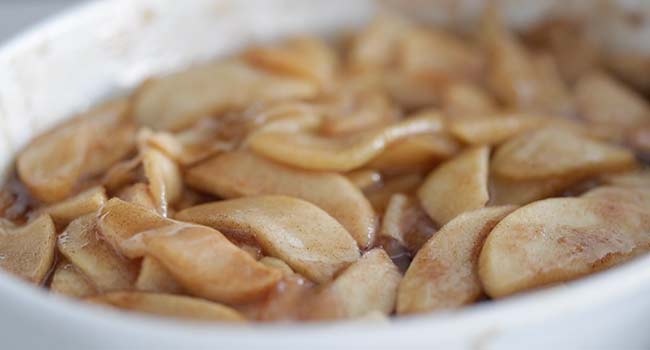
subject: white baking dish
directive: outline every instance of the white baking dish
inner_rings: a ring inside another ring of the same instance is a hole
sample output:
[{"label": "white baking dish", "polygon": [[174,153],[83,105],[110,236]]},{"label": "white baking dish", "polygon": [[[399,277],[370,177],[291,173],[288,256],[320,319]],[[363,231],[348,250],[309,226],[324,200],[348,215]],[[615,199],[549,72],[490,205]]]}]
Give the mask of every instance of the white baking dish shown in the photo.
[{"label": "white baking dish", "polygon": [[[382,323],[365,323],[254,325],[242,327],[214,324],[199,324],[156,319],[92,307],[51,295],[0,272],[0,349],[138,349],[223,348],[306,349],[360,348],[376,349],[465,348],[469,349],[520,348],[646,348],[650,346],[650,257],[644,257],[624,266],[566,285],[498,302],[484,303],[455,312],[440,313]],[[71,11],[0,47],[0,168],[7,169],[15,152],[35,134],[104,97],[131,88],[146,76],[219,55],[224,55],[252,42],[304,32],[324,34],[358,25],[372,16],[376,4],[368,0],[185,0],[118,0],[94,2]],[[519,25],[532,19],[549,4],[539,0],[535,8],[521,6],[511,11]],[[426,0],[408,4],[432,9]],[[444,19],[446,12],[423,12]],[[470,7],[478,1],[463,1]]]}]

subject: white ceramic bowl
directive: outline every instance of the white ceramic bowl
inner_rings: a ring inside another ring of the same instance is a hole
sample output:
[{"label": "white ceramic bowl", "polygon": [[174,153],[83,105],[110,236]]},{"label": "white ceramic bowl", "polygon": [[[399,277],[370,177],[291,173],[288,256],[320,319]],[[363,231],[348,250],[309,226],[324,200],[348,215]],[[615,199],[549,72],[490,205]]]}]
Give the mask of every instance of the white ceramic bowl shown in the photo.
[{"label": "white ceramic bowl", "polygon": [[[300,349],[365,348],[374,349],[465,348],[470,349],[519,348],[647,348],[650,344],[650,257],[644,257],[621,267],[569,284],[501,301],[481,304],[455,312],[440,313],[382,323],[351,323],[296,325],[256,325],[241,327],[214,324],[208,325],[157,319],[92,307],[46,293],[0,272],[0,349],[130,349],[229,348]],[[372,16],[376,4],[369,0],[185,0],[117,0],[94,2],[75,9],[36,28],[0,48],[0,168],[7,169],[15,152],[33,136],[61,119],[107,96],[131,88],[146,76],[218,55],[224,55],[252,42],[304,32],[323,34],[358,25]],[[520,7],[514,11],[516,19],[527,20],[532,17],[530,7]],[[423,12],[437,15],[444,12]],[[428,1],[418,1],[422,7]]]}]

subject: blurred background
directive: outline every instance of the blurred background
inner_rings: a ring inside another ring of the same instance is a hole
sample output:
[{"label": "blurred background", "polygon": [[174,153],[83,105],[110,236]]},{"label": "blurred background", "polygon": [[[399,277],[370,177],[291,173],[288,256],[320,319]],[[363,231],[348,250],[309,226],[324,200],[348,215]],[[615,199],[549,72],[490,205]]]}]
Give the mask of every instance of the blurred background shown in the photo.
[{"label": "blurred background", "polygon": [[4,42],[17,33],[22,31],[45,17],[58,12],[66,7],[82,2],[81,0],[0,0],[0,42]]}]

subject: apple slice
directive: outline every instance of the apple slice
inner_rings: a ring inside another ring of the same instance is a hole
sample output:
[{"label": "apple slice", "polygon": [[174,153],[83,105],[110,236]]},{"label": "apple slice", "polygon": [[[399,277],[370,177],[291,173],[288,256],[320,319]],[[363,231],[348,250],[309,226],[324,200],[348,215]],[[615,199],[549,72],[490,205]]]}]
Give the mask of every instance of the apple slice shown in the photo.
[{"label": "apple slice", "polygon": [[245,317],[235,310],[227,306],[220,304],[196,298],[169,294],[138,292],[114,292],[88,298],[87,300],[93,303],[108,305],[131,311],[141,312],[161,316],[185,319],[208,321],[241,322],[246,322]]},{"label": "apple slice", "polygon": [[0,267],[9,272],[23,279],[35,284],[41,283],[53,264],[56,239],[56,230],[53,221],[49,215],[43,214],[27,224],[21,227],[17,227],[4,219],[0,219]]},{"label": "apple slice", "polygon": [[628,202],[622,202],[599,198],[554,198],[535,202],[512,212],[495,227],[487,238],[479,258],[479,276],[487,294],[495,299],[515,293],[535,288],[569,281],[612,266],[630,259],[650,250],[650,213],[647,208]]},{"label": "apple slice", "polygon": [[182,294],[183,289],[167,269],[161,263],[151,256],[145,256],[142,260],[141,267],[135,285],[135,289],[139,291],[159,293]]},{"label": "apple slice", "polygon": [[253,65],[266,69],[279,74],[285,74],[313,81],[323,88],[328,89],[334,82],[335,74],[338,67],[338,61],[336,53],[325,43],[318,38],[310,37],[302,37],[290,40],[278,47],[261,47],[253,48],[244,53],[244,58]]},{"label": "apple slice", "polygon": [[397,301],[397,314],[407,314],[459,307],[473,302],[479,299],[483,293],[477,271],[478,263],[478,255],[487,236],[495,225],[504,217],[516,208],[512,206],[484,208],[461,214],[441,228],[417,253],[400,284]]},{"label": "apple slice", "polygon": [[81,120],[76,123],[63,125],[37,138],[28,145],[17,157],[17,169],[19,176],[34,197],[44,202],[49,203],[60,201],[71,194],[81,174],[87,151],[89,147],[91,134],[89,129],[88,122]]},{"label": "apple slice", "polygon": [[49,214],[57,225],[65,226],[70,222],[75,219],[86,214],[97,211],[107,200],[106,192],[103,187],[94,187],[75,196],[58,203],[50,205],[43,209],[44,212]]},{"label": "apple slice", "polygon": [[440,225],[444,225],[452,219],[463,212],[480,208],[486,205],[489,198],[488,191],[488,169],[489,147],[481,147],[468,150],[456,157],[440,165],[431,172],[417,192],[418,197],[424,209],[433,220]]},{"label": "apple slice", "polygon": [[259,154],[279,162],[305,169],[316,170],[345,171],[352,170],[364,165],[379,154],[389,145],[401,139],[418,134],[422,134],[440,131],[443,126],[441,117],[436,115],[427,115],[429,116],[409,118],[399,123],[393,124],[379,130],[339,137],[324,137],[309,133],[302,132],[262,131],[252,134],[247,141],[248,146],[254,151]]},{"label": "apple slice", "polygon": [[113,198],[104,205],[99,214],[98,226],[103,238],[113,246],[118,251],[130,258],[136,257],[123,246],[124,242],[137,234],[145,231],[152,230],[166,226],[172,225],[174,222],[161,216],[147,208],[142,206],[124,201],[118,198]]},{"label": "apple slice", "polygon": [[137,183],[127,187],[118,192],[116,197],[124,201],[138,205],[147,208],[156,213],[158,213],[158,207],[153,198],[149,189],[148,185],[144,183]]},{"label": "apple slice", "polygon": [[366,253],[354,264],[344,271],[331,282],[323,286],[321,290],[312,297],[308,302],[304,317],[311,320],[348,319],[362,317],[373,311],[377,311],[388,316],[394,309],[398,286],[401,279],[401,274],[384,250],[377,248]]},{"label": "apple slice", "polygon": [[629,169],[635,165],[635,159],[633,154],[624,148],[591,139],[567,128],[548,127],[531,132],[519,135],[501,146],[496,150],[492,160],[492,168],[495,173],[505,178],[516,180],[530,180],[547,179],[551,177],[585,177],[602,173]]},{"label": "apple slice", "polygon": [[543,124],[549,118],[545,118],[532,115],[523,115],[510,113],[501,115],[493,113],[487,116],[459,118],[451,120],[449,127],[450,133],[462,141],[472,145],[492,145],[499,144],[517,135],[533,129]]},{"label": "apple slice", "polygon": [[269,267],[278,269],[278,270],[282,271],[284,275],[290,275],[294,274],[294,272],[290,266],[282,260],[277,258],[267,256],[260,259],[259,262]]},{"label": "apple slice", "polygon": [[285,166],[244,151],[234,151],[217,156],[187,171],[186,180],[189,185],[203,191],[226,198],[261,195],[285,195],[300,198],[312,203],[324,210],[341,223],[355,239],[360,247],[365,248],[372,244],[377,226],[375,215],[370,204],[361,191],[342,175],[334,173],[321,173],[303,170]]},{"label": "apple slice", "polygon": [[142,233],[131,239],[143,241],[146,254],[156,258],[187,291],[194,295],[219,302],[234,303],[244,303],[253,301],[265,295],[281,278],[282,272],[259,263],[248,254],[229,241],[219,232],[208,227],[193,225],[173,225],[168,227]]},{"label": "apple slice", "polygon": [[51,292],[75,298],[83,298],[88,296],[97,294],[97,290],[84,274],[71,263],[64,259],[58,263],[53,274],[52,281],[50,285],[50,290]]},{"label": "apple slice", "polygon": [[266,254],[283,260],[294,270],[319,283],[328,281],[340,270],[351,264],[359,258],[359,249],[349,233],[335,220],[324,211],[310,203],[296,198],[281,196],[259,196],[221,201],[205,204],[183,210],[176,215],[176,219],[212,227],[239,240],[255,240]]},{"label": "apple slice", "polygon": [[72,263],[102,292],[132,289],[137,275],[137,264],[117,254],[110,245],[98,237],[96,214],[92,213],[81,217],[71,222],[62,234],[58,237],[57,246],[62,255]]},{"label": "apple slice", "polygon": [[650,106],[645,98],[607,74],[603,72],[592,72],[581,77],[576,84],[575,92],[577,105],[582,117],[589,121],[598,123],[609,124],[613,126],[626,127],[631,127],[650,122]]},{"label": "apple slice", "polygon": [[203,116],[217,114],[231,108],[244,107],[254,102],[265,102],[284,99],[296,99],[313,97],[319,90],[312,82],[275,75],[252,67],[239,60],[228,60],[204,64],[165,76],[146,81],[135,94],[133,112],[135,119],[142,125],[161,130],[179,130],[190,126]]}]

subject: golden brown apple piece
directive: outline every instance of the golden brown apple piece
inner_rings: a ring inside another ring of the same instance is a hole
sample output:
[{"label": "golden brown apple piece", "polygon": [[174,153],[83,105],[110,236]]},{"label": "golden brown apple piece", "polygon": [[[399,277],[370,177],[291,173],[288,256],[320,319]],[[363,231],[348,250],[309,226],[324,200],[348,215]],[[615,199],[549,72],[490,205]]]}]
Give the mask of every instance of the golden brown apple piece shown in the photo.
[{"label": "golden brown apple piece", "polygon": [[258,47],[250,49],[244,53],[244,58],[253,65],[254,65],[278,74],[285,74],[312,81],[323,88],[327,89],[333,84],[336,71],[338,67],[338,58],[335,52],[328,45],[318,38],[312,37],[300,37],[289,40],[280,46],[270,47]]},{"label": "golden brown apple piece", "polygon": [[214,202],[186,209],[176,214],[176,219],[212,227],[239,240],[255,240],[267,255],[279,258],[288,264],[291,268],[316,282],[321,283],[328,281],[340,270],[355,262],[359,257],[359,250],[355,242],[343,226],[321,209],[312,204],[296,198],[283,196],[258,196]]},{"label": "golden brown apple piece", "polygon": [[203,116],[216,114],[232,108],[243,107],[255,102],[264,102],[285,99],[313,97],[318,91],[317,86],[311,82],[276,75],[257,69],[237,60],[218,61],[197,66],[162,77],[152,79],[144,83],[135,94],[133,110],[134,117],[140,124],[159,130],[178,130],[190,126]]},{"label": "golden brown apple piece", "polygon": [[440,225],[444,225],[452,219],[463,212],[480,208],[486,205],[489,198],[488,191],[488,169],[489,147],[480,147],[468,150],[435,168],[428,176],[417,192],[418,197],[424,209],[433,220]]},{"label": "golden brown apple piece", "polygon": [[553,198],[535,202],[516,210],[506,217],[492,230],[485,243],[479,258],[479,276],[487,294],[495,299],[515,293],[535,288],[569,281],[612,266],[630,259],[647,251],[650,247],[650,212],[647,207],[642,207],[634,203],[615,201],[599,198]]},{"label": "golden brown apple piece", "polygon": [[25,280],[35,284],[41,283],[53,264],[54,258],[54,252],[56,241],[56,230],[53,222],[49,215],[43,214],[32,221],[21,227],[17,227],[12,223],[0,218],[0,267],[5,270]]},{"label": "golden brown apple piece", "polygon": [[141,233],[130,240],[141,241],[144,247],[144,253],[158,260],[169,272],[183,288],[193,295],[220,302],[231,303],[244,303],[253,301],[265,295],[281,278],[282,272],[276,269],[268,267],[258,262],[247,253],[232,243],[219,232],[209,227],[186,224],[177,224]]},{"label": "golden brown apple piece", "polygon": [[497,104],[493,97],[476,84],[464,81],[458,81],[450,84],[444,90],[441,103],[446,114],[456,117],[463,117],[472,115],[491,114],[497,110]]},{"label": "golden brown apple piece", "polygon": [[643,96],[640,95],[604,72],[592,72],[581,77],[578,81],[575,88],[576,102],[578,106],[581,117],[592,122],[608,124],[614,127],[631,127],[650,122],[650,106]]},{"label": "golden brown apple piece", "polygon": [[183,289],[167,269],[161,263],[151,256],[145,256],[142,260],[141,267],[135,285],[135,289],[139,291],[147,292],[162,293],[179,294],[183,293]]},{"label": "golden brown apple piece", "polygon": [[43,209],[45,213],[49,214],[57,225],[66,225],[73,220],[86,214],[97,211],[107,200],[106,192],[103,187],[94,187],[89,189],[63,201],[48,206]]},{"label": "golden brown apple piece", "polygon": [[441,79],[458,80],[475,78],[480,75],[484,67],[484,56],[480,54],[478,48],[467,40],[461,40],[449,32],[437,28],[425,27],[415,27],[406,32],[401,39],[397,58],[399,66],[405,73]]},{"label": "golden brown apple piece", "polygon": [[440,162],[450,158],[460,151],[461,146],[457,141],[446,134],[442,133],[432,133],[412,136],[396,142],[388,147],[380,154],[369,162],[367,166],[390,174],[411,172],[415,169],[429,170],[433,166]]},{"label": "golden brown apple piece", "polygon": [[385,127],[400,120],[401,114],[398,108],[387,94],[376,91],[364,91],[348,95],[340,93],[336,100],[330,104],[324,106],[324,118],[319,130],[324,136],[339,136],[352,134],[378,128]]},{"label": "golden brown apple piece", "polygon": [[484,208],[461,214],[442,227],[417,253],[400,284],[397,300],[397,314],[410,314],[459,307],[473,302],[479,299],[483,294],[478,274],[478,255],[488,234],[497,223],[515,208],[510,206]]},{"label": "golden brown apple piece", "polygon": [[137,275],[137,264],[119,255],[113,249],[109,244],[100,239],[97,227],[97,218],[95,212],[73,220],[58,238],[57,245],[59,252],[78,268],[92,283],[99,291],[104,292],[120,290],[127,290],[132,288]]},{"label": "golden brown apple piece", "polygon": [[124,247],[124,242],[139,233],[167,226],[174,224],[174,222],[161,216],[147,208],[142,206],[124,201],[118,198],[113,198],[104,205],[100,212],[97,224],[103,238],[109,243],[119,252],[128,257],[133,258],[137,256]]},{"label": "golden brown apple piece", "polygon": [[490,177],[490,204],[497,205],[508,205],[506,204],[520,205],[527,204],[537,200],[559,195],[564,190],[580,181],[580,178],[564,177],[553,177],[548,179],[530,180],[515,180],[504,178],[491,172]]},{"label": "golden brown apple piece", "polygon": [[118,99],[101,105],[75,117],[70,121],[36,138],[18,155],[17,164],[18,174],[35,197],[44,202],[51,203],[64,199],[72,193],[81,178],[94,176],[103,172],[128,154],[133,149],[135,128],[125,113],[128,106],[126,99]]},{"label": "golden brown apple piece", "polygon": [[159,211],[163,216],[167,217],[169,207],[179,199],[183,190],[183,183],[181,174],[177,164],[163,153],[151,147],[148,147],[142,151],[142,159],[145,176],[149,183],[149,190]]},{"label": "golden brown apple piece", "polygon": [[259,262],[269,267],[278,269],[279,270],[285,275],[290,275],[294,274],[294,272],[290,266],[282,260],[274,257],[267,256],[260,259]]},{"label": "golden brown apple piece", "polygon": [[629,151],[621,147],[594,140],[566,128],[548,127],[517,136],[501,146],[496,150],[492,159],[492,169],[498,175],[509,179],[520,180],[546,179],[550,177],[584,177],[601,173],[629,169],[635,165],[634,155]]},{"label": "golden brown apple piece", "polygon": [[348,59],[351,70],[356,72],[365,71],[375,72],[387,68],[393,64],[400,48],[400,41],[408,31],[412,28],[412,24],[399,16],[384,14],[378,16],[367,26],[356,34],[352,41]]},{"label": "golden brown apple piece", "polygon": [[381,173],[375,170],[369,169],[360,169],[349,172],[345,174],[346,178],[362,191],[368,190],[377,187],[381,186],[382,178]]},{"label": "golden brown apple piece", "polygon": [[82,298],[97,294],[97,290],[95,287],[84,274],[71,263],[64,259],[58,263],[54,271],[50,286],[50,290],[54,293],[76,298]]},{"label": "golden brown apple piece", "polygon": [[344,271],[331,282],[323,286],[312,298],[308,299],[304,317],[311,320],[351,319],[364,316],[373,311],[377,311],[388,316],[394,309],[398,286],[402,277],[398,269],[383,249],[377,248],[366,253],[354,264]]},{"label": "golden brown apple piece", "polygon": [[519,134],[533,129],[545,123],[547,118],[540,117],[532,115],[524,115],[512,113],[506,114],[494,114],[454,119],[450,121],[449,126],[450,133],[462,141],[472,145],[494,145],[499,144]]},{"label": "golden brown apple piece", "polygon": [[401,139],[415,135],[436,132],[443,129],[441,116],[431,115],[420,117],[412,117],[400,122],[375,131],[369,131],[359,134],[337,137],[326,137],[304,132],[262,131],[252,134],[247,141],[248,146],[254,151],[259,154],[279,162],[305,169],[316,170],[347,171],[352,170],[364,165],[379,154],[389,145]]},{"label": "golden brown apple piece", "polygon": [[137,183],[126,187],[117,193],[116,197],[126,202],[132,203],[149,209],[152,211],[157,213],[159,208],[155,202],[151,194],[150,189],[148,185],[144,183]]},{"label": "golden brown apple piece", "polygon": [[88,122],[81,120],[70,125],[63,125],[33,140],[17,157],[17,170],[20,178],[35,198],[47,203],[52,203],[66,198],[73,190],[81,174],[89,145],[91,133]]},{"label": "golden brown apple piece", "polygon": [[384,237],[389,237],[408,249],[412,253],[417,252],[426,241],[436,232],[436,228],[431,220],[421,207],[417,199],[401,193],[396,193],[391,198],[386,208],[382,221],[380,235]]},{"label": "golden brown apple piece", "polygon": [[207,321],[240,322],[246,322],[245,317],[235,310],[227,306],[213,302],[192,297],[158,293],[136,292],[113,292],[106,294],[92,297],[85,299],[93,303],[108,305],[131,311],[141,312],[161,316],[185,319]]},{"label": "golden brown apple piece", "polygon": [[381,186],[380,186],[366,190],[366,195],[372,206],[377,213],[384,213],[389,202],[392,196],[397,193],[412,194],[420,187],[424,180],[423,174],[419,173],[408,173],[388,178],[384,180]]},{"label": "golden brown apple piece", "polygon": [[303,199],[314,204],[327,212],[345,227],[361,248],[368,247],[374,239],[377,223],[372,207],[361,191],[343,176],[335,173],[322,173],[303,170],[285,166],[244,151],[236,151],[219,155],[188,170],[186,176],[186,182],[197,189],[226,198],[261,195],[286,195]]}]

